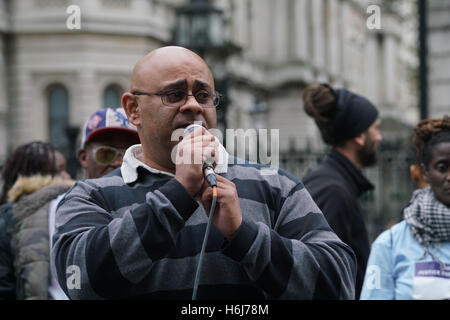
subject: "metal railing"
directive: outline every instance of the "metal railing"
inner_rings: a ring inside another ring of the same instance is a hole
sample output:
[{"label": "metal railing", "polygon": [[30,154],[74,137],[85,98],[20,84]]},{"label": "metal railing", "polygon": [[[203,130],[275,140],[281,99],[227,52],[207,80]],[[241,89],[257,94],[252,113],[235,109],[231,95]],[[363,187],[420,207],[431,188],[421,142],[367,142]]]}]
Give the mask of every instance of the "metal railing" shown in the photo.
[{"label": "metal railing", "polygon": [[[363,169],[363,172],[366,176],[375,186],[375,190],[366,193],[361,199],[361,204],[364,209],[364,217],[371,242],[383,231],[387,229],[390,225],[399,221],[402,216],[402,210],[408,203],[414,188],[414,184],[410,177],[409,167],[413,162],[414,157],[409,144],[399,140],[397,141],[383,141],[380,147],[378,164],[374,167]],[[327,150],[321,151],[306,150],[292,150],[280,154],[280,168],[284,169],[291,173],[302,180],[308,171],[318,165],[326,154]]]}]

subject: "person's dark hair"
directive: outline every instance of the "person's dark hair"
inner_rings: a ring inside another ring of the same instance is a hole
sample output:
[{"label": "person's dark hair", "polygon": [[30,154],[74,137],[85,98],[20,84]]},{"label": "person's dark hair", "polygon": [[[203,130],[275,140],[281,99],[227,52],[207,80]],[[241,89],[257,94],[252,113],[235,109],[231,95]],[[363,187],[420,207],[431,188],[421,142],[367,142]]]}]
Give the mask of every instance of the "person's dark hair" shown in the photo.
[{"label": "person's dark hair", "polygon": [[334,123],[337,113],[337,99],[331,87],[326,84],[313,84],[306,87],[303,91],[304,110],[308,115],[314,119],[320,131],[322,137],[325,142],[332,140],[332,138]]},{"label": "person's dark hair", "polygon": [[2,195],[0,199],[0,205],[6,202],[8,192],[17,180],[19,176],[29,176],[37,174],[48,175],[55,175],[57,172],[55,161],[55,149],[50,144],[38,141],[34,141],[17,147],[14,151],[8,158],[6,162],[2,173],[3,185]]},{"label": "person's dark hair", "polygon": [[426,119],[419,122],[414,129],[413,142],[415,148],[416,158],[416,164],[423,164],[428,167],[431,151],[434,146],[443,142],[450,142],[450,119],[447,115],[440,119]]}]

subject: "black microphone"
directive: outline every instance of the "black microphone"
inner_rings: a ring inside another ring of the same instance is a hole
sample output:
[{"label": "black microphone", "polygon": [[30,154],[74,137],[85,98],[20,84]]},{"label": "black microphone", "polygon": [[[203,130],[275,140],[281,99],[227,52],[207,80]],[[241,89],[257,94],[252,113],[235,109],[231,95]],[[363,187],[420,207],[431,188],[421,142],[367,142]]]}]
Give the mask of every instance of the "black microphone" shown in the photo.
[{"label": "black microphone", "polygon": [[[217,185],[217,178],[215,174],[214,169],[213,162],[214,164],[214,159],[208,157],[205,161],[202,168],[204,176],[206,180],[211,187],[216,187]],[[200,125],[195,123],[191,124],[185,128],[183,135],[184,138],[197,128],[204,128]]]}]

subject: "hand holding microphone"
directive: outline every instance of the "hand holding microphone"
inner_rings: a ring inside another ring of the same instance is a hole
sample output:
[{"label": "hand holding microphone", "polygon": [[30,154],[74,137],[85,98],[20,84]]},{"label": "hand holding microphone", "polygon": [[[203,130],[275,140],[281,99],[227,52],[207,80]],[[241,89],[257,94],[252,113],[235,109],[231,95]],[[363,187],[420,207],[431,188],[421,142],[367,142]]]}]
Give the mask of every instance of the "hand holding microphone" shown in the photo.
[{"label": "hand holding microphone", "polygon": [[192,124],[187,127],[184,132],[184,139],[177,145],[175,178],[179,181],[192,196],[196,198],[200,191],[205,180],[209,183],[216,184],[213,167],[218,150],[219,144],[216,138],[203,127],[197,124]]},{"label": "hand holding microphone", "polygon": [[[216,187],[217,185],[217,179],[214,170],[214,158],[208,156],[203,164],[202,168],[204,176],[208,184],[212,187]],[[185,128],[184,134],[183,136],[185,137],[195,130],[197,128],[203,128],[203,127],[197,124],[192,124]]]},{"label": "hand holding microphone", "polygon": [[[210,135],[201,125],[191,124],[185,130],[183,136],[183,140],[178,144],[176,162],[176,173],[175,178],[179,180],[191,195],[200,195],[205,192],[205,179],[213,189],[214,195],[209,212],[209,217],[200,253],[199,260],[194,282],[192,299],[195,300],[197,296],[197,292],[199,284],[203,258],[205,251],[210,229],[213,219],[217,198],[217,182],[215,174],[213,170],[214,158],[218,149],[218,144],[214,136]],[[199,163],[198,155],[202,155]],[[199,135],[194,133],[202,133]]]},{"label": "hand holding microphone", "polygon": [[[214,190],[211,188],[208,180],[214,179],[217,186],[217,205],[213,219],[213,223],[221,232],[226,238],[231,238],[239,227],[242,221],[242,213],[239,204],[238,195],[234,183],[219,175],[216,176],[213,170],[214,158],[218,156],[219,144],[216,138],[212,135],[203,127],[197,124],[192,124],[185,128],[183,140],[178,144],[176,172],[175,178],[181,183],[192,196],[200,200],[207,213],[210,212]],[[191,157],[196,155],[202,154],[202,158],[194,162]]]},{"label": "hand holding microphone", "polygon": [[[197,124],[190,124],[185,130],[183,134],[184,138],[178,145],[176,161],[176,172],[175,177],[186,189],[192,195],[200,199],[209,217],[200,253],[198,265],[195,277],[192,298],[196,300],[203,258],[207,243],[211,224],[214,224],[227,239],[231,239],[239,228],[242,222],[242,214],[239,203],[237,191],[234,183],[221,176],[216,177],[214,170],[214,159],[217,155],[219,145],[215,137],[208,132],[205,128]],[[192,156],[198,155],[200,151],[202,162],[193,161]],[[202,130],[200,135],[195,135],[194,131],[198,133],[198,130]],[[216,209],[216,203],[220,204]]]}]

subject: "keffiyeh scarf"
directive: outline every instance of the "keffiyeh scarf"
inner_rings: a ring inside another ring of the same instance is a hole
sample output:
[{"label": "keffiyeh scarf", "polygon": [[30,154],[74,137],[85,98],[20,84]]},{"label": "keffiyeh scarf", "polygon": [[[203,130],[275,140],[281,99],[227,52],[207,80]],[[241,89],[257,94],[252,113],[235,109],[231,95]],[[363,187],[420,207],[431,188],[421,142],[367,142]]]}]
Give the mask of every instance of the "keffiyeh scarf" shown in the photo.
[{"label": "keffiyeh scarf", "polygon": [[415,190],[409,204],[403,211],[405,220],[408,224],[413,235],[416,240],[427,249],[430,245],[441,242],[450,241],[450,208],[443,204],[435,198],[430,186],[424,189]]}]

